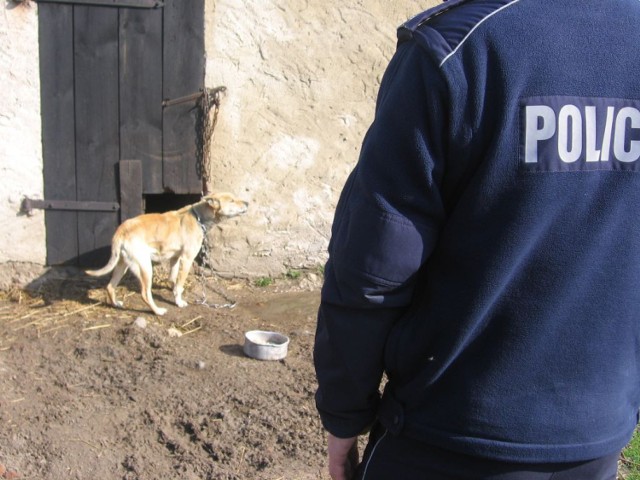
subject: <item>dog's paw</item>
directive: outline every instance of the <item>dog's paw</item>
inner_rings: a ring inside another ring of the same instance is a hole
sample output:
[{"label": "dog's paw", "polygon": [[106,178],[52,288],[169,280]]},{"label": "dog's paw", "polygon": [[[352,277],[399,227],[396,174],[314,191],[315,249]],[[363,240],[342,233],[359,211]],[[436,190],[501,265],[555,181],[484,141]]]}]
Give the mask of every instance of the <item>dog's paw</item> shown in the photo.
[{"label": "dog's paw", "polygon": [[115,308],[119,308],[122,309],[124,308],[124,304],[123,301],[116,301],[112,303]]},{"label": "dog's paw", "polygon": [[179,308],[183,308],[189,305],[188,304],[188,303],[182,299],[176,299],[175,303]]},{"label": "dog's paw", "polygon": [[166,308],[157,308],[154,313],[159,316],[162,316],[166,314],[167,310]]}]

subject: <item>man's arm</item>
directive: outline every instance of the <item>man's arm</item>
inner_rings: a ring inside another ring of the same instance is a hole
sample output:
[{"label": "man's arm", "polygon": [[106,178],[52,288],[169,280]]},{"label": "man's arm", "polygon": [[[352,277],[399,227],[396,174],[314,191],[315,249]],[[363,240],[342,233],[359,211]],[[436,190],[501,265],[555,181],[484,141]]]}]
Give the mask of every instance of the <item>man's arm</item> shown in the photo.
[{"label": "man's arm", "polygon": [[355,437],[371,426],[377,415],[380,382],[384,368],[384,349],[390,330],[411,304],[417,276],[435,246],[444,217],[444,208],[439,187],[443,174],[443,128],[441,91],[438,69],[422,50],[412,42],[400,47],[389,66],[381,85],[375,119],[365,138],[358,164],[345,185],[336,211],[318,318],[314,357],[319,387],[315,398],[325,428],[336,437],[346,439]]},{"label": "man's arm", "polygon": [[329,463],[329,472],[332,480],[348,480],[352,478],[355,473],[359,460],[359,456],[357,442],[357,437],[352,437],[345,439],[339,438],[329,433],[327,443]]}]

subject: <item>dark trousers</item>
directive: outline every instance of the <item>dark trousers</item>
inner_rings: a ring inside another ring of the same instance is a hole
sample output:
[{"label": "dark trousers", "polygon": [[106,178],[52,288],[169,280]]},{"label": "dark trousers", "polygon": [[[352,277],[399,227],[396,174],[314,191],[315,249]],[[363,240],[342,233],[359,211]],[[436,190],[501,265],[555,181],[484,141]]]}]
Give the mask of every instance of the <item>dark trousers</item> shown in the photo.
[{"label": "dark trousers", "polygon": [[371,433],[367,447],[355,478],[359,480],[539,480],[616,480],[619,453],[589,461],[572,463],[528,464],[503,462],[473,457],[440,449],[406,438],[393,436],[378,424]]}]

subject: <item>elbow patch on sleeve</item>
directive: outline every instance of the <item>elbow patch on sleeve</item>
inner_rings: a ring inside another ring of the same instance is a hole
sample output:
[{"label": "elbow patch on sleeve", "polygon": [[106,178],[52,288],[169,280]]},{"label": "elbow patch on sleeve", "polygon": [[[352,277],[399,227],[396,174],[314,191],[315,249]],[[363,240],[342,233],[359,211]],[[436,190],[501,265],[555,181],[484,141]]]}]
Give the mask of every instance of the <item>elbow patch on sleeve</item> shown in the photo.
[{"label": "elbow patch on sleeve", "polygon": [[403,306],[410,300],[413,284],[413,279],[423,263],[432,250],[436,235],[427,225],[415,223],[405,217],[388,213],[359,202],[341,220],[333,234],[329,264],[337,287],[344,302],[351,304],[383,304],[387,306]]}]

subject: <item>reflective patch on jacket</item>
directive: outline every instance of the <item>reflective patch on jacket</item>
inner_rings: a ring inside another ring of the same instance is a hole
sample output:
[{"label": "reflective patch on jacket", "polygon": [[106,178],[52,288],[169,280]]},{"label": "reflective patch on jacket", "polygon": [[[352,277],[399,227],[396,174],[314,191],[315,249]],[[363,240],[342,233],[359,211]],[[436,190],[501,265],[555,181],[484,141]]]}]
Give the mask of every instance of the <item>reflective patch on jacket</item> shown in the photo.
[{"label": "reflective patch on jacket", "polygon": [[521,101],[520,166],[526,172],[567,172],[600,170],[621,171],[640,171],[640,101],[623,99],[556,96],[526,98]]}]

